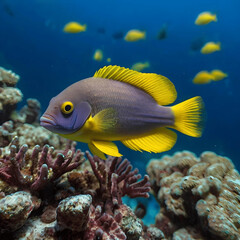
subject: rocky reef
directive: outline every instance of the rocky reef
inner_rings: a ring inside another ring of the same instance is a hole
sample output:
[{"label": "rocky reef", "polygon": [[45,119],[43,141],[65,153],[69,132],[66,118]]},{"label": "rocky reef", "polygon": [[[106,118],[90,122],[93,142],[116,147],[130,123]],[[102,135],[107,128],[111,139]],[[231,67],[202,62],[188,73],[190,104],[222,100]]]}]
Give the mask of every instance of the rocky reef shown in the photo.
[{"label": "rocky reef", "polygon": [[240,197],[240,177],[231,160],[225,157],[219,156],[212,152],[203,152],[198,159],[193,153],[186,151],[176,153],[172,156],[165,156],[160,160],[152,159],[148,165],[147,170],[149,175],[153,193],[162,208],[156,217],[155,227],[161,229],[167,239],[198,239],[209,240],[213,239],[224,240],[235,240],[240,239],[240,209],[239,205]]},{"label": "rocky reef", "polygon": [[17,83],[19,80],[19,76],[11,71],[12,70],[7,70],[1,67],[0,68],[0,124],[1,124],[8,119],[12,111],[16,108],[16,104],[21,101],[23,96],[21,91],[15,87]]},{"label": "rocky reef", "polygon": [[[240,198],[240,176],[230,159],[219,156],[212,152],[203,152],[199,158],[189,151],[178,152],[172,156],[165,155],[162,159],[152,159],[147,166],[147,174],[143,178],[127,159],[108,157],[106,161],[78,149],[75,142],[68,141],[42,128],[38,123],[41,107],[38,100],[29,98],[25,106],[18,111],[16,107],[17,103],[22,100],[22,92],[15,87],[20,77],[11,71],[0,68],[0,235],[0,239],[9,239],[18,240],[22,239],[107,240],[182,240],[186,239],[193,240],[234,240],[240,239],[240,210],[239,206]],[[134,211],[122,202],[124,196],[131,198],[148,198],[150,192],[154,195],[161,207],[160,211],[156,216],[156,222],[150,226],[143,225],[142,219],[147,211],[153,212],[150,205],[147,209],[144,204],[139,203]]]}]

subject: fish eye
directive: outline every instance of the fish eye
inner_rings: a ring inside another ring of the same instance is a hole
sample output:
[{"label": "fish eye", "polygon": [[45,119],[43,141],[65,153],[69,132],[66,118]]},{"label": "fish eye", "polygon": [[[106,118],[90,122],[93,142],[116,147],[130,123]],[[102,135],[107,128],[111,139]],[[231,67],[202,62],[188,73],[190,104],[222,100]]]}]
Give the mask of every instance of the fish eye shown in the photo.
[{"label": "fish eye", "polygon": [[64,102],[61,106],[61,110],[63,114],[67,114],[67,115],[71,113],[72,113],[72,112],[74,108],[74,106],[72,102],[68,101]]}]

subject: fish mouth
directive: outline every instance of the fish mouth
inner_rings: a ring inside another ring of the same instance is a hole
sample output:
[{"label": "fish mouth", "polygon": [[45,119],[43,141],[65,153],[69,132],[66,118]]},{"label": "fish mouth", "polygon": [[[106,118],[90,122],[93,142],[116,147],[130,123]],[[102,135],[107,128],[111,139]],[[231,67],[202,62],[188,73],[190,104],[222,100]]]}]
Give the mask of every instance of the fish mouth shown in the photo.
[{"label": "fish mouth", "polygon": [[40,125],[47,128],[47,127],[52,126],[57,126],[56,122],[55,121],[52,117],[48,115],[45,115],[41,117],[40,120]]}]

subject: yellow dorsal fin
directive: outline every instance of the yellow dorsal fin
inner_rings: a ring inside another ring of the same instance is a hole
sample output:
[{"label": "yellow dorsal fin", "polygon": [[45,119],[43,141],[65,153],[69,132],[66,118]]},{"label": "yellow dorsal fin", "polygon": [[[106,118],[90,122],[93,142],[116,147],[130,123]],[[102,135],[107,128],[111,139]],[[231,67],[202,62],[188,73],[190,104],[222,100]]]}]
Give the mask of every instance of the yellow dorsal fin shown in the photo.
[{"label": "yellow dorsal fin", "polygon": [[119,152],[117,146],[113,142],[107,141],[96,140],[92,140],[91,142],[94,146],[95,148],[96,146],[97,150],[103,152],[105,154],[112,156],[118,157],[122,156]]},{"label": "yellow dorsal fin", "polygon": [[158,153],[169,150],[173,147],[175,143],[177,138],[177,134],[171,130],[170,130],[166,128],[162,127],[157,129],[153,132],[148,135],[142,136],[135,138],[125,140],[121,140],[122,143],[129,148],[136,151],[144,151]]},{"label": "yellow dorsal fin", "polygon": [[167,78],[161,75],[156,74],[152,73],[142,73],[122,67],[109,65],[104,67],[100,69],[95,73],[93,77],[103,78],[115,80],[127,83],[141,89],[147,93],[152,96],[159,105],[167,105],[172,103],[176,100],[177,94],[175,88],[172,82]]}]

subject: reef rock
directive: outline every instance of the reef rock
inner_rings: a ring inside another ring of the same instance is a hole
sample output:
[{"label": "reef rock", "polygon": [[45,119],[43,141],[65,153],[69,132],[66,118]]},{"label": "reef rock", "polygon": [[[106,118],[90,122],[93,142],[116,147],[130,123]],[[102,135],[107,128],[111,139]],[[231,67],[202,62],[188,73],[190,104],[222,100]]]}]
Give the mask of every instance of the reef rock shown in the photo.
[{"label": "reef rock", "polygon": [[21,101],[23,96],[21,91],[15,87],[19,79],[19,76],[15,74],[11,71],[0,67],[0,124],[1,124],[5,121],[9,120],[10,115],[15,108],[16,108],[16,104]]},{"label": "reef rock", "polygon": [[23,226],[28,218],[34,207],[34,206],[31,200],[31,195],[26,192],[20,191],[9,195],[5,197],[0,200],[0,230],[1,232],[8,231],[14,231],[18,229]]},{"label": "reef rock", "polygon": [[86,226],[88,219],[90,207],[92,203],[92,197],[89,195],[78,195],[76,196],[68,197],[60,202],[57,208],[57,222],[59,226],[63,228],[67,228],[73,231],[77,231],[79,232],[83,231],[86,227]]},{"label": "reef rock", "polygon": [[154,194],[161,205],[161,209],[156,219],[156,226],[161,229],[166,236],[171,239],[204,239],[235,240],[240,239],[240,208],[239,204],[240,198],[240,174],[235,170],[232,161],[225,157],[219,156],[212,152],[203,152],[199,159],[191,152],[186,151],[179,152],[172,156],[165,156],[159,160],[151,160],[147,169]]}]

